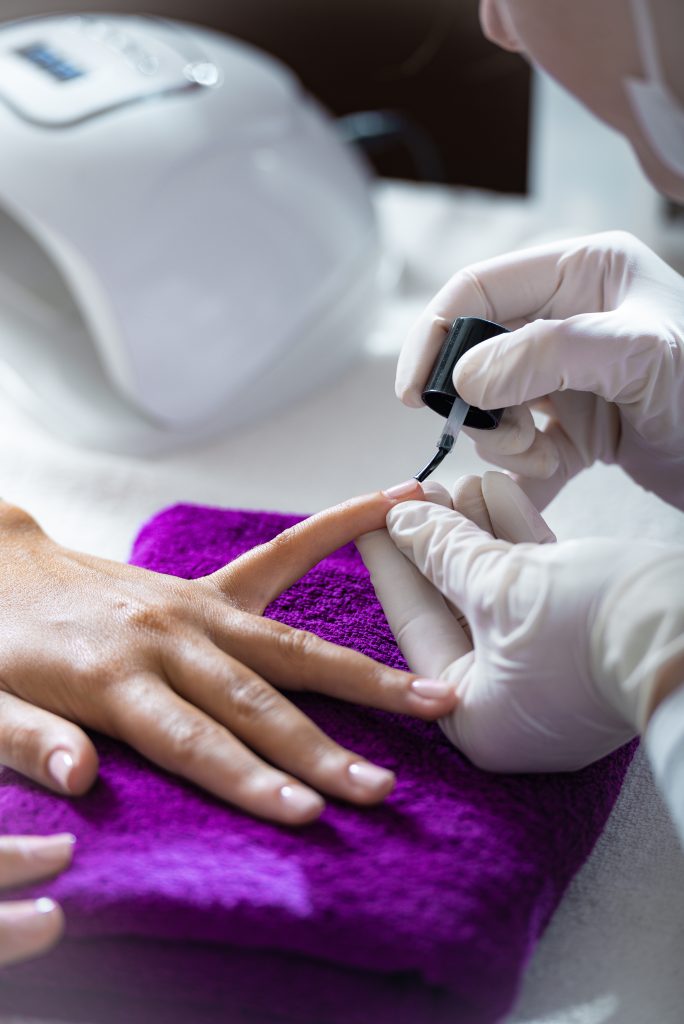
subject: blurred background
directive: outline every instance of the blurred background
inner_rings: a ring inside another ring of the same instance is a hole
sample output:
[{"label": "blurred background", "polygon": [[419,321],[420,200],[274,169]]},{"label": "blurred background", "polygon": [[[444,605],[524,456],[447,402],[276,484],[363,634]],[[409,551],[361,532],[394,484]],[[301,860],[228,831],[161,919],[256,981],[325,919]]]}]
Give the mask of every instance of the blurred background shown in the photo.
[{"label": "blurred background", "polygon": [[[389,138],[374,144],[370,156],[380,174],[407,179],[430,177],[437,180],[513,193],[526,191],[531,74],[525,61],[488,43],[479,28],[477,0],[258,0],[73,0],[4,0],[0,5],[0,20],[65,11],[98,11],[163,15],[215,28],[269,52],[291,66],[311,93],[337,116],[365,110],[391,110],[404,117],[404,139]],[[411,131],[415,136],[411,152]]]}]

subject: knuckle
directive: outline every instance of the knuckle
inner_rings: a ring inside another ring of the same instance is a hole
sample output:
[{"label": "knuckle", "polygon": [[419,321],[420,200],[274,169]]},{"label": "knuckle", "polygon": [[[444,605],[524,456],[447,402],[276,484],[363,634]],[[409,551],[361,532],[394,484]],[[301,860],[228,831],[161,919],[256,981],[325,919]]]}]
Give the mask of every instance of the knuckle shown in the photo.
[{"label": "knuckle", "polygon": [[295,523],[277,535],[261,547],[263,551],[275,553],[277,555],[284,554],[299,543],[301,537],[304,529],[302,523]]},{"label": "knuckle", "polygon": [[166,729],[170,752],[175,762],[186,764],[193,761],[210,744],[212,729],[211,724],[198,717],[178,712],[166,721]]},{"label": "knuckle", "polygon": [[358,757],[324,737],[310,737],[308,742],[302,747],[300,768],[309,776],[322,780],[331,780],[341,776]]},{"label": "knuckle", "polygon": [[304,630],[296,629],[289,629],[280,633],[280,640],[281,648],[285,657],[297,661],[304,661],[314,654],[315,640],[312,634]]},{"label": "knuckle", "polygon": [[1,505],[1,517],[3,528],[15,531],[30,532],[41,533],[41,529],[35,519],[27,512],[23,509],[12,504],[3,502]]},{"label": "knuckle", "polygon": [[42,746],[42,739],[40,731],[27,723],[12,721],[4,723],[0,739],[0,762],[5,762],[18,767],[25,767],[37,761],[40,757]]},{"label": "knuckle", "polygon": [[232,682],[230,693],[230,698],[233,709],[241,719],[247,721],[258,720],[277,712],[280,704],[277,693],[266,684],[254,678],[245,677]]},{"label": "knuckle", "polygon": [[114,675],[114,665],[105,651],[90,649],[79,653],[77,658],[64,665],[62,675],[70,690],[76,697],[91,694],[100,690],[110,682]]}]

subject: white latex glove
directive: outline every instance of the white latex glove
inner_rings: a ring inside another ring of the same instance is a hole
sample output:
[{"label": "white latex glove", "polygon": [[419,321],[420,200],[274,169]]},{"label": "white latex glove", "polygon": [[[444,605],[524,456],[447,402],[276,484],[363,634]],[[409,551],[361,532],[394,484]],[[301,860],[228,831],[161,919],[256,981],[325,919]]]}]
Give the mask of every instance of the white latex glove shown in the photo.
[{"label": "white latex glove", "polygon": [[[636,481],[678,507],[684,508],[684,280],[633,236],[623,232],[608,232],[520,251],[473,265],[457,273],[434,297],[407,338],[398,363],[396,393],[408,406],[422,405],[420,395],[452,319],[470,314],[499,322],[514,332],[481,343],[461,359],[454,375],[454,385],[465,400],[483,409],[507,408],[499,428],[492,431],[468,430],[482,457],[510,470],[538,507],[543,508],[570,477],[596,460],[619,463]],[[536,429],[530,410],[535,407],[550,417],[542,430]]]},{"label": "white latex glove", "polygon": [[[478,766],[497,771],[577,770],[623,744],[644,725],[660,670],[684,651],[684,548],[598,539],[571,541],[558,544],[509,543],[493,534],[522,539],[526,530],[537,540],[553,539],[522,492],[503,474],[487,473],[481,482],[485,511],[478,510],[471,483],[468,503],[457,492],[453,503],[479,520],[479,525],[455,510],[430,502],[408,502],[388,513],[388,530],[403,559],[367,538],[361,551],[372,572],[374,585],[402,650],[412,669],[426,675],[454,681],[459,702],[439,723],[448,737]],[[461,609],[471,630],[472,644],[458,623],[456,609]]]}]

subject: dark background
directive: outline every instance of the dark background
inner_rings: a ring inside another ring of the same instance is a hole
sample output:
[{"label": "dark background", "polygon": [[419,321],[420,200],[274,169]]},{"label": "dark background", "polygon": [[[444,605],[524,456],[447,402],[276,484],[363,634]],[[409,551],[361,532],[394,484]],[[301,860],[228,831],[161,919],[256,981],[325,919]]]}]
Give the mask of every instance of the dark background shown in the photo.
[{"label": "dark background", "polygon": [[[431,176],[453,183],[511,192],[526,191],[530,75],[526,63],[516,55],[499,50],[483,38],[477,16],[477,0],[217,0],[29,0],[0,0],[0,20],[64,11],[113,11],[160,14],[217,28],[256,45],[280,57],[296,71],[306,87],[332,111],[341,115],[360,110],[379,109],[398,111],[431,140],[439,153],[442,169]],[[395,138],[375,147],[371,157],[381,174],[408,179],[423,176],[405,143]]]}]

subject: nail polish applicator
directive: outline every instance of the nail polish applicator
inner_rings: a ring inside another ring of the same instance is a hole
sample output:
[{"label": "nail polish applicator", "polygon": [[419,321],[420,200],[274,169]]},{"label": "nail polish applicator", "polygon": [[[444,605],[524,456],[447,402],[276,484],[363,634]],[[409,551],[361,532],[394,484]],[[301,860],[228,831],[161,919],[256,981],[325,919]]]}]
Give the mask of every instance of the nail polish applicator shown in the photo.
[{"label": "nail polish applicator", "polygon": [[447,419],[437,443],[437,451],[431,460],[414,476],[420,483],[431,475],[453,448],[463,425],[480,429],[495,429],[499,424],[504,409],[482,410],[465,402],[457,393],[453,384],[453,373],[456,365],[463,354],[482,341],[509,332],[505,327],[481,318],[473,317],[458,317],[451,325],[421,397],[426,406]]}]

